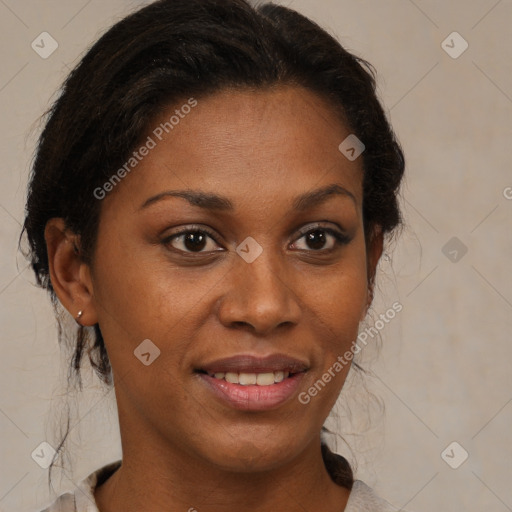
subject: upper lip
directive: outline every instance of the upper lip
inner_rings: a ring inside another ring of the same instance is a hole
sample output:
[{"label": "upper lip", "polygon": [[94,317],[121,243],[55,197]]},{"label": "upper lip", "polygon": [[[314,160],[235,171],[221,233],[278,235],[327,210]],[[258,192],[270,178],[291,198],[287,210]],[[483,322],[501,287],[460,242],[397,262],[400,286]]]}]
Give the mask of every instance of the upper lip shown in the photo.
[{"label": "upper lip", "polygon": [[281,371],[287,371],[291,373],[298,373],[308,369],[308,364],[298,359],[281,354],[275,354],[264,357],[260,357],[246,354],[242,354],[212,361],[201,366],[197,369],[210,373],[232,372],[237,373],[261,373]]}]

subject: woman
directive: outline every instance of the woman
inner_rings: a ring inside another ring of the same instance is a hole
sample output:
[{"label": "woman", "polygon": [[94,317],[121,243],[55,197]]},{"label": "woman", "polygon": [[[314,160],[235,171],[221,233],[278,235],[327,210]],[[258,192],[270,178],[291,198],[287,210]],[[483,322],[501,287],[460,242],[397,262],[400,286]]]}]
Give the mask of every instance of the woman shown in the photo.
[{"label": "woman", "polygon": [[397,196],[404,168],[404,157],[377,99],[371,66],[344,50],[339,43],[311,21],[286,8],[268,4],[255,9],[243,0],[160,0],[116,23],[89,51],[69,76],[51,112],[40,140],[30,184],[25,225],[31,248],[31,261],[39,282],[79,325],[72,368],[79,374],[84,350],[103,383],[115,386],[123,454],[122,460],[99,469],[80,483],[80,490],[61,496],[46,511],[260,511],[275,510],[372,511],[395,510],[353,475],[347,460],[329,450],[321,437],[323,425],[340,392],[356,352],[358,328],[372,302],[375,272],[385,242],[401,222]]}]

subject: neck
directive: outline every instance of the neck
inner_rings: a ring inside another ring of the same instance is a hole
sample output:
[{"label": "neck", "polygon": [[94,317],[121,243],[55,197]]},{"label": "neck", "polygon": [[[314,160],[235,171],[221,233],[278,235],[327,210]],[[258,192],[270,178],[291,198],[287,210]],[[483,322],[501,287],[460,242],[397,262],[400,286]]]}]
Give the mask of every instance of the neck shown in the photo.
[{"label": "neck", "polygon": [[[162,435],[136,415],[134,410],[125,407],[125,400],[118,400],[118,409],[123,455],[122,465],[112,476],[96,489],[95,498],[100,512],[136,512],[147,510],[157,512],[186,511],[231,512],[238,509],[247,512],[274,512],[278,510],[294,511],[316,510],[321,502],[323,512],[340,512],[344,510],[350,491],[333,482],[327,470],[322,456],[320,432],[310,439],[293,458],[283,458],[281,463],[266,462],[263,470],[249,449],[240,451],[247,463],[241,471],[228,466],[222,467],[197,453],[183,443],[170,441],[168,435]],[[284,454],[288,447],[283,447]]]},{"label": "neck", "polygon": [[[121,466],[104,484],[97,488],[95,496],[100,512],[112,512],[120,510],[127,512],[145,510],[166,512],[171,510],[221,512],[240,510],[247,512],[274,512],[278,510],[296,511],[313,510],[322,502],[322,510],[336,512],[344,510],[350,491],[334,483],[326,469],[321,454],[320,438],[306,447],[294,460],[271,470],[243,473],[223,470],[192,457],[174,446],[163,446],[145,439],[144,444],[140,443],[140,435],[131,439],[123,437],[123,461]],[[129,446],[131,450],[125,451],[125,446]]]}]

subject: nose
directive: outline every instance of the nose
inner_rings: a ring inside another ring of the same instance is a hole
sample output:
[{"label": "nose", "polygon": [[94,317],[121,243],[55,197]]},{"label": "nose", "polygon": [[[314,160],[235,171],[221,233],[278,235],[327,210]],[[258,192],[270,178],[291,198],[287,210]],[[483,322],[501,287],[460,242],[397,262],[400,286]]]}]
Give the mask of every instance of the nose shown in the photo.
[{"label": "nose", "polygon": [[284,269],[276,257],[271,256],[270,251],[264,251],[253,263],[248,263],[241,258],[237,260],[233,269],[226,277],[230,282],[218,306],[218,315],[221,323],[228,328],[244,328],[261,335],[268,334],[279,327],[297,325],[301,315],[300,300],[295,291],[296,286],[290,269]]}]

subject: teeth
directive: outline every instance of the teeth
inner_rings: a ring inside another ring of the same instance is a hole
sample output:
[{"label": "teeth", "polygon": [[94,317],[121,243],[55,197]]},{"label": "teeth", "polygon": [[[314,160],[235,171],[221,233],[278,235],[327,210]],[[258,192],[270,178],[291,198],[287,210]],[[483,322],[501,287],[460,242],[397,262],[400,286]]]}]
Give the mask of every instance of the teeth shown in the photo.
[{"label": "teeth", "polygon": [[262,374],[258,374],[256,380],[256,384],[262,386],[266,386],[274,384],[276,382],[274,373],[264,373]]},{"label": "teeth", "polygon": [[257,381],[257,376],[256,374],[244,373],[240,373],[239,376],[239,384],[244,385],[255,385]]},{"label": "teeth", "polygon": [[239,382],[239,374],[237,373],[228,372],[225,376],[225,380],[230,383],[238,384]]},{"label": "teeth", "polygon": [[277,372],[259,373],[249,373],[219,372],[211,375],[218,379],[223,379],[230,383],[244,385],[252,385],[267,386],[281,382],[290,376],[290,372],[286,371],[275,371]]}]

